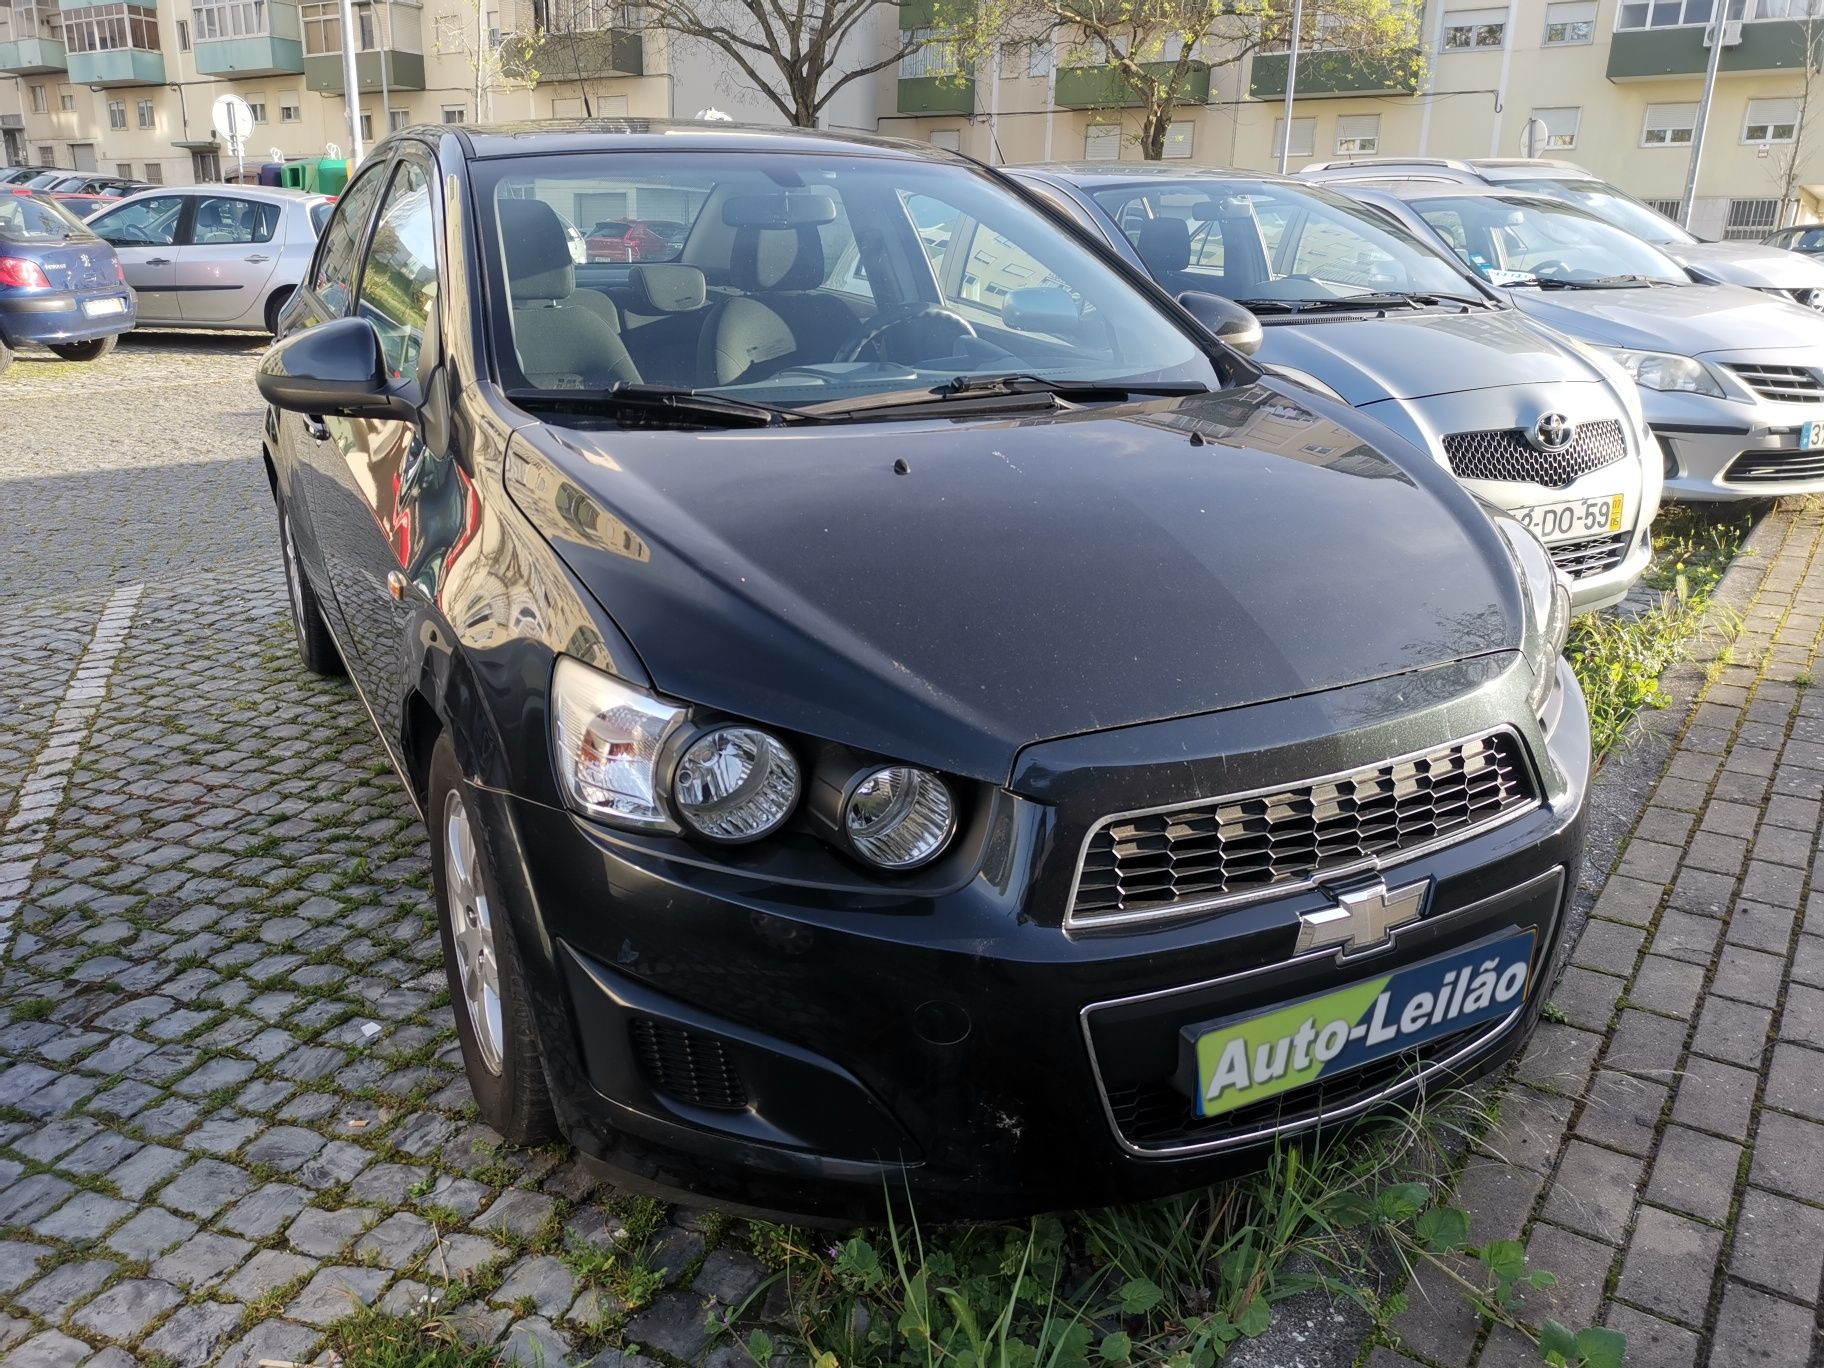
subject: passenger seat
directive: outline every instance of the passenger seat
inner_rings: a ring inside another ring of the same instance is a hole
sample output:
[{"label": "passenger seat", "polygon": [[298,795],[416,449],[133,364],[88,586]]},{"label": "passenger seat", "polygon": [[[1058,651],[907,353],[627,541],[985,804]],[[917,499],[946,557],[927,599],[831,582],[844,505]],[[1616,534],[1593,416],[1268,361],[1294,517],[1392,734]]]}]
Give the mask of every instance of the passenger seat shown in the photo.
[{"label": "passenger seat", "polygon": [[596,310],[576,301],[575,270],[563,224],[552,207],[539,200],[504,199],[497,207],[511,298],[513,335],[521,370],[529,382],[539,388],[600,390],[619,380],[638,381],[641,377],[619,335]]},{"label": "passenger seat", "polygon": [[703,330],[697,361],[702,384],[717,385],[760,380],[792,365],[831,362],[838,346],[859,327],[859,315],[833,296],[822,291],[827,272],[821,238],[815,225],[776,228],[741,226],[735,236],[729,275],[737,292],[717,304]]},{"label": "passenger seat", "polygon": [[1184,278],[1191,262],[1192,250],[1189,225],[1182,219],[1170,217],[1148,219],[1140,228],[1135,241],[1135,249],[1150,275],[1171,293],[1177,294],[1196,287]]}]

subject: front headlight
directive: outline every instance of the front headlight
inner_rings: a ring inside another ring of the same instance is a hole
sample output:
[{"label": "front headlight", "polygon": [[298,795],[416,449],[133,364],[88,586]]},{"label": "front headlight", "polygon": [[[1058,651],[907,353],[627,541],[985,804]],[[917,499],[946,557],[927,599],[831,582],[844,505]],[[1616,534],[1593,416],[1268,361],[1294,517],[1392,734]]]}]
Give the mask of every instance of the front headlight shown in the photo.
[{"label": "front headlight", "polygon": [[657,768],[663,744],[684,721],[686,711],[568,657],[558,657],[551,690],[553,743],[560,780],[570,802],[584,815],[621,824],[668,831],[678,829],[661,804],[657,788]]},{"label": "front headlight", "polygon": [[887,870],[908,870],[930,862],[946,847],[956,827],[956,808],[947,787],[934,773],[911,766],[890,764],[864,773],[843,799],[840,824],[851,847],[867,862]]},{"label": "front headlight", "polygon": [[1491,519],[1508,544],[1521,571],[1527,594],[1530,635],[1539,640],[1541,657],[1536,663],[1536,677],[1528,701],[1536,716],[1543,713],[1557,677],[1557,661],[1568,639],[1571,613],[1570,589],[1551,559],[1546,547],[1530,530],[1516,520],[1503,515]]},{"label": "front headlight", "polygon": [[719,842],[736,843],[760,839],[782,826],[797,804],[800,788],[799,769],[793,756],[783,743],[765,731],[745,725],[716,726],[690,741],[678,757],[672,782],[674,803],[683,821],[699,834]]},{"label": "front headlight", "polygon": [[1598,348],[1616,362],[1641,387],[1658,391],[1695,393],[1721,398],[1726,396],[1724,390],[1706,366],[1693,358],[1672,354],[1612,348]]}]

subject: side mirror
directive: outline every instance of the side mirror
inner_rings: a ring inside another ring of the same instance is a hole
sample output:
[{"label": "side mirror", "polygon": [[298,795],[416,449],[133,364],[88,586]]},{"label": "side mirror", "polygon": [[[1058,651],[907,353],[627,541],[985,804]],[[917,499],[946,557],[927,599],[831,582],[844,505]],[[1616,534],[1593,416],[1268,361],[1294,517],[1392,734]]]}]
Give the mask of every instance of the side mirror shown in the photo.
[{"label": "side mirror", "polygon": [[261,395],[277,408],[301,413],[350,417],[402,417],[403,402],[391,392],[376,330],[367,319],[350,317],[333,320],[291,334],[267,349],[255,377]]},{"label": "side mirror", "polygon": [[1178,302],[1200,325],[1233,350],[1245,356],[1253,356],[1259,349],[1263,340],[1262,327],[1257,317],[1244,307],[1224,297],[1203,292],[1190,291],[1178,295]]},{"label": "side mirror", "polygon": [[1002,303],[1002,323],[1015,331],[1043,333],[1066,337],[1075,336],[1083,324],[1077,300],[1066,290],[1055,287],[1025,287],[1009,292]]}]

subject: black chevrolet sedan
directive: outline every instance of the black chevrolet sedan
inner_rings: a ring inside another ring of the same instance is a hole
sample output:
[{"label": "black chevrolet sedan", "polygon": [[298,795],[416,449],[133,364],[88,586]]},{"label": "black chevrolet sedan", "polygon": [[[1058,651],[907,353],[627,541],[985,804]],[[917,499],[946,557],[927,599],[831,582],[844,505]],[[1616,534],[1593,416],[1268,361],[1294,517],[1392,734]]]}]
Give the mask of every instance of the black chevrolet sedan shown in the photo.
[{"label": "black chevrolet sedan", "polygon": [[[981,1216],[1140,1198],[1223,1178],[1271,1138],[1337,1122],[1512,1054],[1536,1018],[1552,975],[1581,844],[1589,733],[1580,692],[1559,658],[1568,599],[1538,541],[1484,511],[1424,454],[1342,405],[1260,374],[1233,306],[1189,295],[1183,308],[974,165],[925,145],[712,125],[600,124],[405,130],[378,148],[343,195],[258,378],[271,410],[263,437],[300,650],[309,669],[349,672],[431,833],[435,894],[466,1067],[484,1119],[515,1143],[562,1134],[622,1181],[757,1210],[859,1217],[903,1189],[926,1211]],[[579,262],[567,226],[617,217],[683,224],[675,261]]]}]

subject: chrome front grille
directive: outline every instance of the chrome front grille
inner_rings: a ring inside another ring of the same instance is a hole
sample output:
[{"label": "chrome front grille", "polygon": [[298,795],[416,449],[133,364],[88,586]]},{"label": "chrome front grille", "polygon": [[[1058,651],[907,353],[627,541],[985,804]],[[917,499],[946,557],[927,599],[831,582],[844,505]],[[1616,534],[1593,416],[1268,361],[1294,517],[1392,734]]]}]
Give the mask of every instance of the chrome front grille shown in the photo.
[{"label": "chrome front grille", "polygon": [[1569,447],[1561,452],[1545,452],[1534,446],[1520,428],[1446,434],[1442,441],[1452,472],[1460,478],[1525,482],[1558,489],[1593,471],[1626,458],[1627,450],[1621,424],[1610,419],[1581,425]]},{"label": "chrome front grille", "polygon": [[1616,567],[1624,559],[1633,536],[1632,530],[1619,533],[1557,544],[1548,547],[1551,558],[1560,571],[1572,579],[1603,573]]},{"label": "chrome front grille", "polygon": [[1725,483],[1747,485],[1780,483],[1824,478],[1824,451],[1772,450],[1755,450],[1739,454],[1727,469],[1723,478]]},{"label": "chrome front grille", "polygon": [[1087,839],[1066,921],[1075,928],[1089,928],[1200,911],[1221,903],[1309,885],[1318,878],[1461,837],[1537,804],[1535,786],[1517,735],[1502,731],[1386,763],[1271,790],[1105,819]]},{"label": "chrome front grille", "polygon": [[1811,368],[1794,365],[1776,365],[1753,363],[1733,363],[1725,366],[1756,394],[1771,401],[1806,403],[1824,401],[1824,386]]}]

